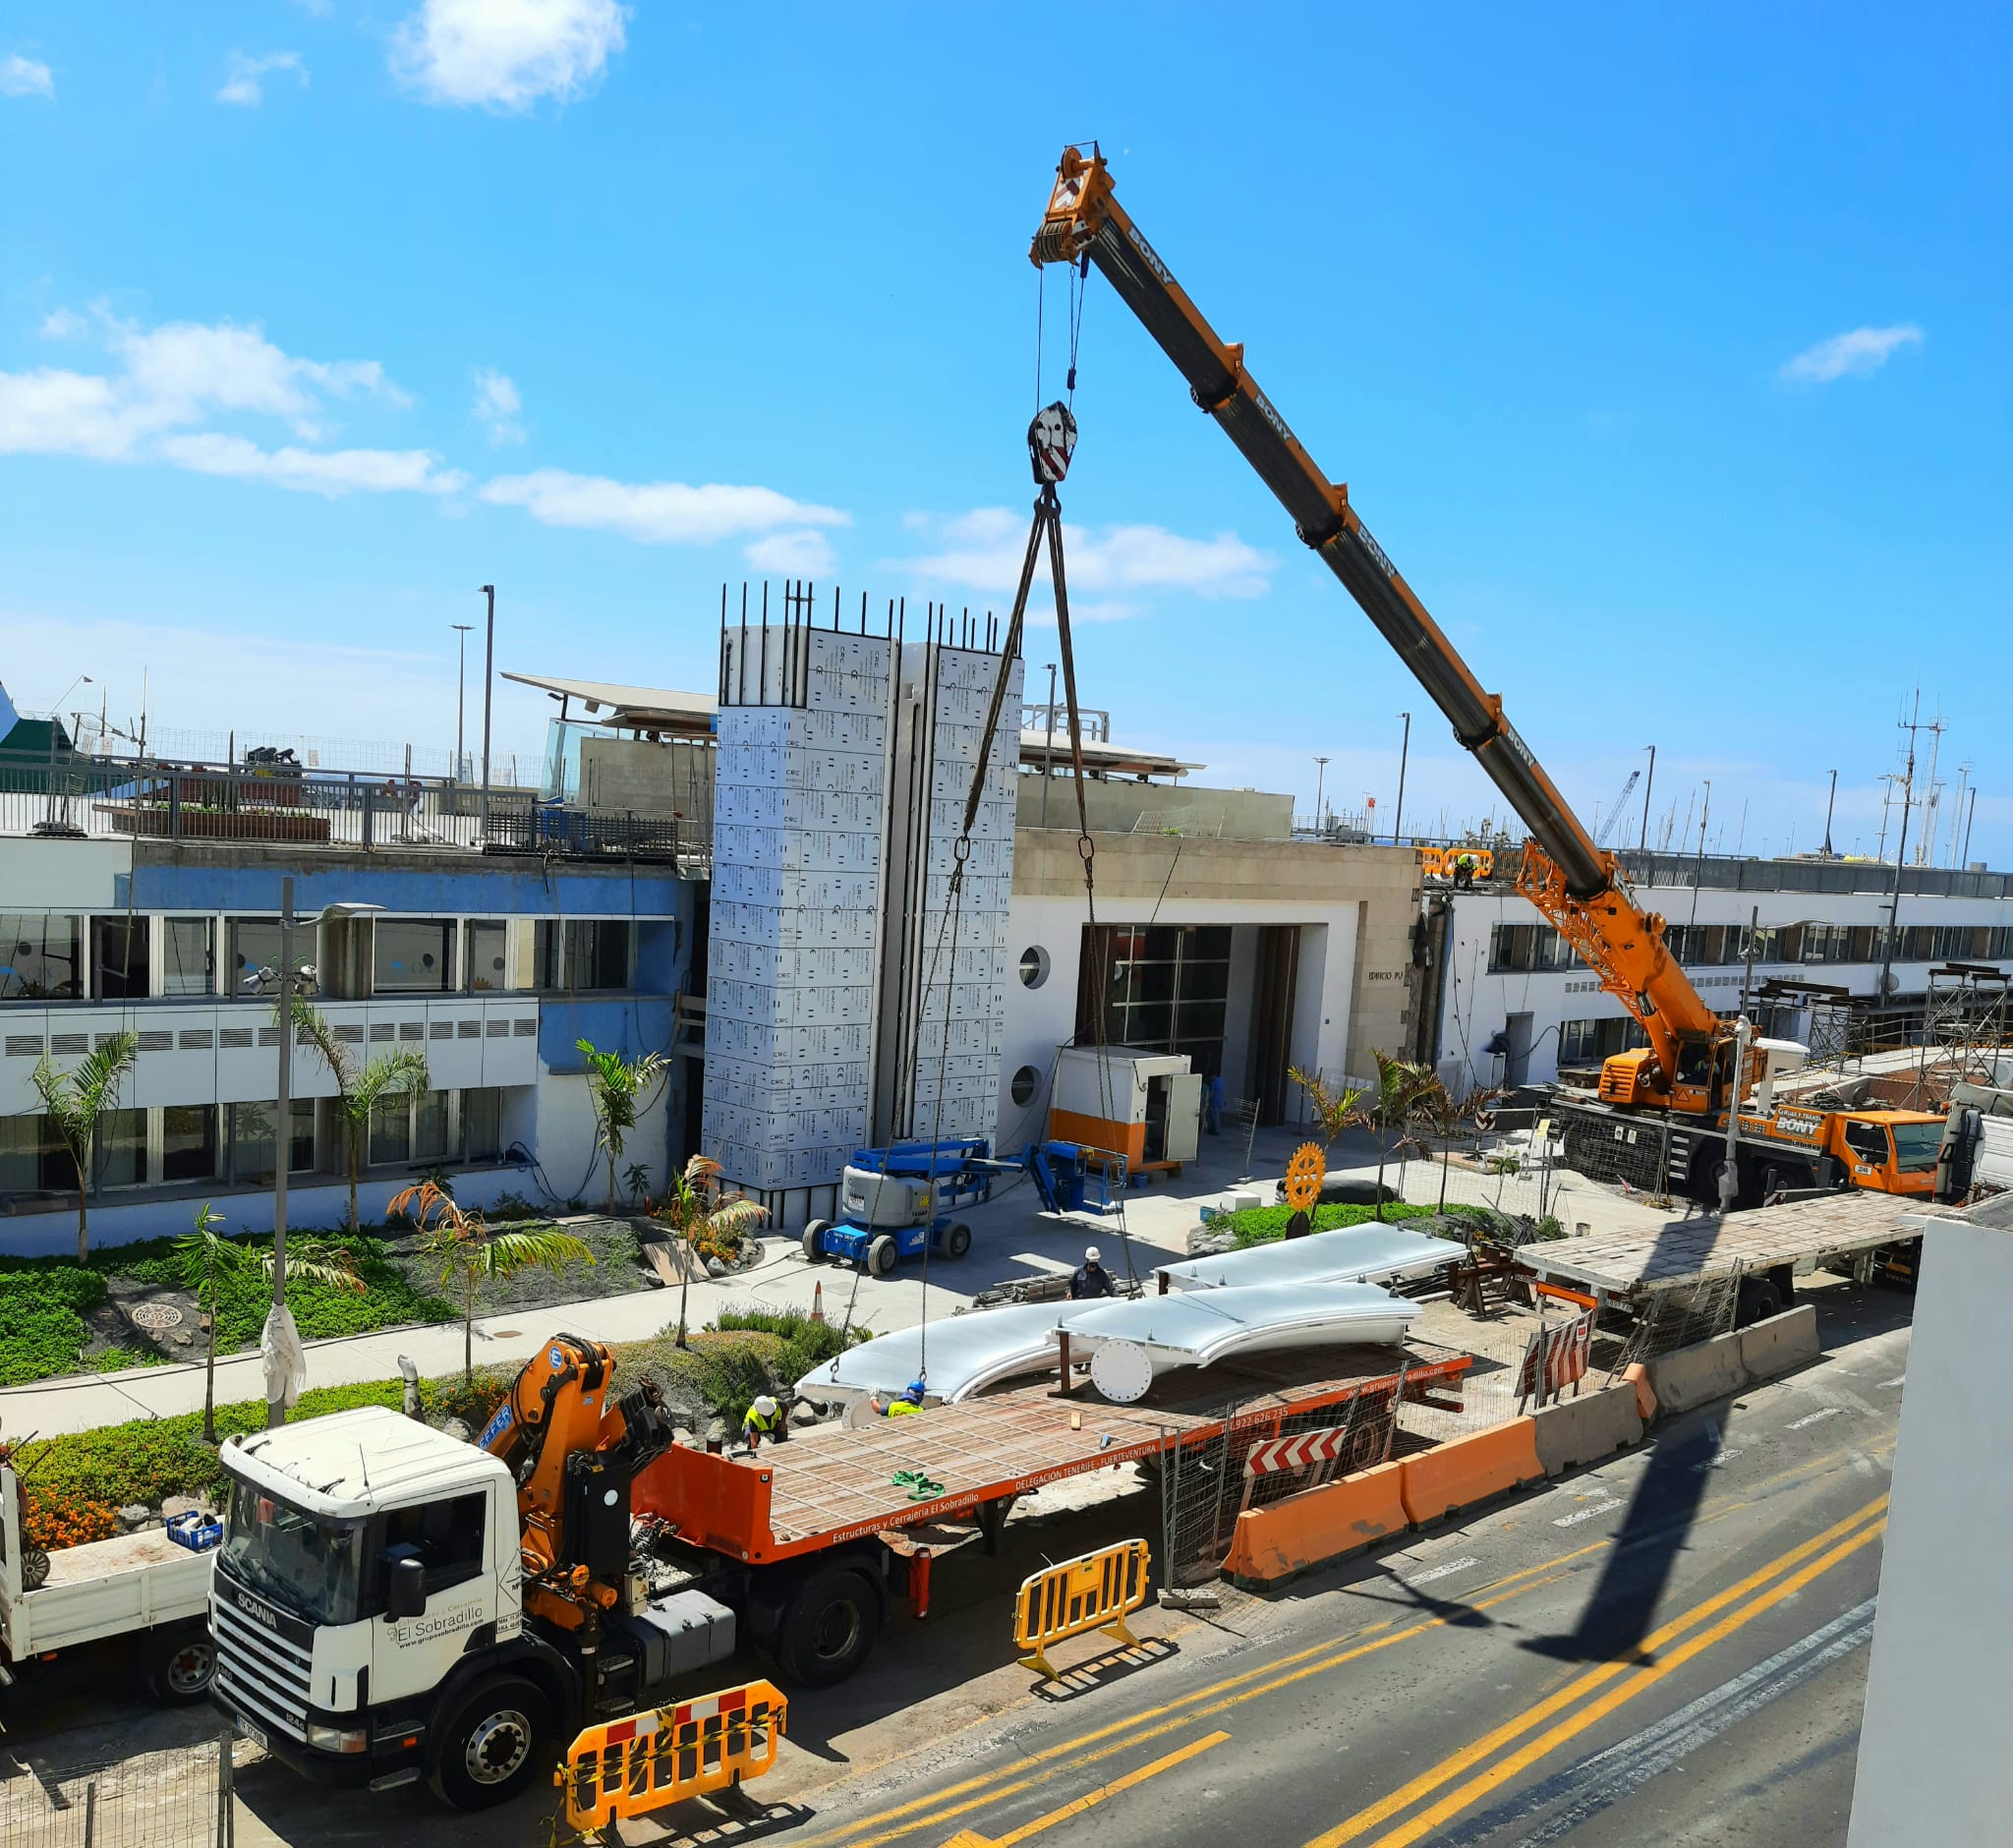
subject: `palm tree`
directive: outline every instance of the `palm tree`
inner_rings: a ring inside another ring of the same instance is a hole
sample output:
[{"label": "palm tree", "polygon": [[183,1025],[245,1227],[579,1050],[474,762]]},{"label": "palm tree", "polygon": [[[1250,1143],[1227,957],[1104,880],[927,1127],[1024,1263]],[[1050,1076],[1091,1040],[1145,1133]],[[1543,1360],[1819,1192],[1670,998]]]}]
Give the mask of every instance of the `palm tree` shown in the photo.
[{"label": "palm tree", "polygon": [[1305,1093],[1324,1151],[1349,1129],[1370,1126],[1370,1119],[1361,1106],[1365,1093],[1363,1087],[1347,1084],[1339,1091],[1331,1091],[1319,1073],[1309,1074],[1290,1066],[1288,1075]]},{"label": "palm tree", "polygon": [[1458,1099],[1436,1075],[1422,1087],[1414,1103],[1414,1114],[1442,1142],[1442,1175],[1438,1205],[1444,1212],[1453,1139],[1504,1094],[1495,1087],[1476,1086]]},{"label": "palm tree", "polygon": [[403,1048],[378,1055],[358,1068],[353,1054],[323,1014],[298,994],[294,999],[295,1022],[329,1071],[337,1088],[336,1110],[343,1128],[349,1194],[349,1228],[360,1229],[358,1188],[361,1154],[368,1141],[371,1119],[377,1104],[386,1097],[424,1092],[431,1084],[425,1052]]},{"label": "palm tree", "polygon": [[[202,1439],[213,1446],[217,1441],[214,1423],[214,1367],[217,1348],[218,1293],[223,1277],[258,1270],[269,1281],[275,1268],[272,1251],[238,1243],[217,1231],[226,1222],[206,1201],[199,1211],[193,1232],[175,1239],[174,1253],[183,1287],[193,1293],[208,1320]],[[347,1249],[295,1234],[288,1240],[288,1278],[363,1293],[367,1289]]]},{"label": "palm tree", "polygon": [[477,1291],[484,1281],[504,1279],[537,1265],[558,1274],[570,1261],[596,1262],[593,1252],[582,1240],[555,1227],[504,1230],[489,1227],[480,1211],[461,1208],[431,1181],[402,1189],[389,1203],[388,1214],[406,1214],[420,1231],[422,1255],[438,1266],[441,1289],[458,1291],[464,1311],[464,1383],[472,1382],[473,1323]]},{"label": "palm tree", "polygon": [[1369,1094],[1363,1108],[1367,1124],[1379,1132],[1379,1161],[1377,1179],[1376,1217],[1381,1223],[1384,1214],[1383,1182],[1393,1132],[1405,1130],[1414,1120],[1421,1095],[1436,1078],[1429,1066],[1391,1058],[1381,1051],[1372,1051],[1379,1077],[1376,1092]]},{"label": "palm tree", "polygon": [[72,1072],[63,1073],[45,1053],[30,1073],[30,1081],[45,1114],[70,1154],[76,1173],[79,1217],[78,1257],[81,1264],[88,1258],[87,1201],[98,1126],[105,1113],[114,1107],[119,1088],[137,1060],[137,1034],[129,1029],[102,1039]]},{"label": "palm tree", "polygon": [[[688,1248],[706,1234],[718,1238],[742,1234],[769,1217],[769,1209],[736,1193],[727,1193],[720,1164],[702,1154],[693,1154],[682,1173],[673,1173],[658,1216]],[[680,1302],[676,1346],[686,1348],[686,1314],[690,1262],[680,1265]]]},{"label": "palm tree", "polygon": [[667,1068],[663,1056],[651,1052],[626,1062],[617,1051],[600,1051],[584,1037],[576,1045],[587,1061],[590,1095],[598,1124],[597,1142],[607,1156],[608,1176],[606,1214],[612,1218],[615,1206],[617,1170],[627,1132],[635,1126],[642,1106],[641,1100]]}]

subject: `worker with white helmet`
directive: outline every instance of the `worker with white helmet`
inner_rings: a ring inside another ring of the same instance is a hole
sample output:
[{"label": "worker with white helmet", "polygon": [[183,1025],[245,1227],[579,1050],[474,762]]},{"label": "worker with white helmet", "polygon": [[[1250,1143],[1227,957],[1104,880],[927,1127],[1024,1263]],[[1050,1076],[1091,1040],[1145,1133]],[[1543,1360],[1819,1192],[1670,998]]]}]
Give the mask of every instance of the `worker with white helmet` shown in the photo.
[{"label": "worker with white helmet", "polygon": [[788,1437],[787,1419],[775,1397],[763,1393],[754,1399],[744,1419],[741,1434],[742,1441],[750,1451],[758,1449],[761,1441],[765,1438],[774,1443],[787,1442]]},{"label": "worker with white helmet", "polygon": [[1116,1286],[1111,1274],[1101,1265],[1099,1248],[1093,1245],[1086,1248],[1083,1263],[1071,1275],[1068,1286],[1068,1295],[1073,1299],[1108,1298],[1116,1296]]}]

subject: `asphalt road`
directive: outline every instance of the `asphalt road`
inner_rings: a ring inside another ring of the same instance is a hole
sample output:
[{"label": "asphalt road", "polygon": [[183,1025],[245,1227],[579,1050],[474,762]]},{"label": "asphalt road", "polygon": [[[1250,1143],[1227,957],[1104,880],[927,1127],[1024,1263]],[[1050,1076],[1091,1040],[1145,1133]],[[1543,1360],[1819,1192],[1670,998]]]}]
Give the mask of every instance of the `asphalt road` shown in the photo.
[{"label": "asphalt road", "polygon": [[[946,1561],[929,1621],[896,1618],[865,1671],[840,1689],[794,1697],[783,1761],[750,1792],[771,1814],[734,1823],[701,1803],[623,1826],[625,1843],[769,1841],[782,1848],[974,1848],[1033,1841],[1046,1848],[1153,1844],[1526,1848],[1546,1843],[1819,1848],[1845,1839],[1892,1448],[1906,1363],[1908,1298],[1836,1286],[1817,1291],[1826,1358],[1806,1371],[1663,1428],[1655,1444],[1388,1554],[1304,1579],[1271,1599],[1230,1592],[1214,1614],[1140,1613],[1147,1648],[1125,1653],[1094,1636],[1059,1646],[1063,1683],[1031,1686],[1005,1640],[1011,1587],[1046,1560],[1158,1528],[1158,1501],[1147,1491],[1072,1512],[1091,1477],[1060,1486],[1009,1528],[1003,1558]],[[236,1838],[242,1847],[341,1848],[394,1839],[413,1848],[527,1848],[551,1841],[549,1799],[469,1819],[441,1811],[420,1790],[329,1796],[268,1763],[241,1775]],[[9,1711],[6,1753],[23,1770],[176,1746],[210,1729],[206,1713],[165,1715],[92,1695]],[[707,1684],[769,1671],[754,1656]]]}]

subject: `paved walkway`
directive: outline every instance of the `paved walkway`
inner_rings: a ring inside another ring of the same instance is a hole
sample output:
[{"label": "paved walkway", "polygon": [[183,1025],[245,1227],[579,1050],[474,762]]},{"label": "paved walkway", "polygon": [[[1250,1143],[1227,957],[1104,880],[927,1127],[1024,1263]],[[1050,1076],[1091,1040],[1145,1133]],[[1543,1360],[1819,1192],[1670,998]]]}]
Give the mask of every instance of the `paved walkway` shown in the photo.
[{"label": "paved walkway", "polygon": [[[1045,1215],[1030,1183],[1009,1179],[993,1200],[969,1213],[975,1243],[966,1260],[932,1263],[926,1301],[930,1316],[949,1315],[997,1283],[1074,1269],[1087,1243],[1098,1243],[1108,1268],[1123,1273],[1123,1245],[1116,1213],[1097,1223]],[[914,1325],[925,1317],[925,1295],[920,1266],[904,1266],[884,1280],[833,1263],[809,1264],[794,1239],[772,1238],[760,1267],[724,1280],[690,1286],[686,1321],[695,1330],[733,1307],[809,1307],[821,1283],[827,1316],[883,1332]],[[1250,1154],[1254,1181],[1239,1185],[1245,1151],[1235,1136],[1204,1137],[1201,1156],[1179,1179],[1131,1192],[1123,1216],[1141,1278],[1170,1256],[1183,1256],[1201,1205],[1229,1206],[1237,1194],[1255,1194],[1265,1205],[1304,1130],[1260,1130]],[[0,1432],[11,1438],[71,1432],[146,1416],[168,1416],[201,1410],[204,1369],[197,1363],[43,1382],[0,1391]],[[505,1311],[477,1319],[473,1346],[478,1363],[524,1360],[556,1329],[616,1343],[654,1337],[676,1324],[677,1292],[654,1285],[627,1295]],[[308,1344],[311,1388],[397,1378],[399,1356],[410,1356],[424,1378],[450,1376],[462,1367],[463,1330],[458,1324],[414,1326]],[[1669,1217],[1569,1174],[1567,1224],[1587,1223],[1594,1234],[1642,1231]],[[262,1397],[265,1387],[259,1356],[255,1352],[218,1359],[215,1392],[220,1405]],[[1441,1182],[1438,1167],[1414,1161],[1403,1172],[1393,1163],[1385,1178],[1414,1203],[1433,1204]],[[1377,1168],[1373,1141],[1353,1134],[1331,1150],[1330,1173],[1371,1177]],[[1534,1188],[1527,1176],[1522,1183],[1455,1185],[1449,1198],[1500,1195],[1505,1210],[1531,1210],[1518,1194]]]}]

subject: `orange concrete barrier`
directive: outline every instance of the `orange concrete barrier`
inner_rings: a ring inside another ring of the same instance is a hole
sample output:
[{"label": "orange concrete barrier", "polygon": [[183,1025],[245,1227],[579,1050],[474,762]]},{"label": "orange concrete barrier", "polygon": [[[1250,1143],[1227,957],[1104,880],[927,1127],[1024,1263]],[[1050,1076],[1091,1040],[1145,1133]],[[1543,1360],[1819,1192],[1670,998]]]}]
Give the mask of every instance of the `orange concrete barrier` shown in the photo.
[{"label": "orange concrete barrier", "polygon": [[1645,1364],[1639,1362],[1629,1364],[1624,1370],[1624,1378],[1634,1386],[1638,1412],[1645,1425],[1655,1418],[1658,1409],[1658,1401]]},{"label": "orange concrete barrier", "polygon": [[1524,1416],[1492,1429],[1444,1444],[1404,1462],[1401,1489],[1405,1510],[1412,1525],[1422,1526],[1543,1477],[1531,1417]]},{"label": "orange concrete barrier", "polygon": [[1252,1587],[1281,1583],[1312,1567],[1350,1555],[1406,1530],[1409,1521],[1401,1493],[1404,1463],[1387,1463],[1242,1514],[1237,1520],[1226,1569],[1237,1584]]}]

